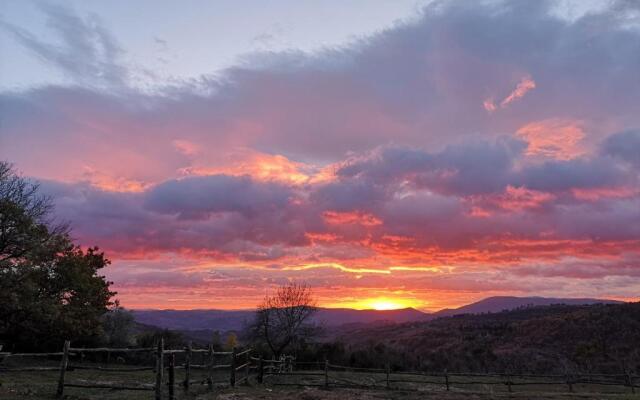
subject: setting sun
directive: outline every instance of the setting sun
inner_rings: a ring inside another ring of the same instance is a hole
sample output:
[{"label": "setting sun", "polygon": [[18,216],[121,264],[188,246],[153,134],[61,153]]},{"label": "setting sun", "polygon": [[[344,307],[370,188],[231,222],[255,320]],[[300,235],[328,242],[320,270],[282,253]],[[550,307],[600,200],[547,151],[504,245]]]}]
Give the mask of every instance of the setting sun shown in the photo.
[{"label": "setting sun", "polygon": [[364,300],[360,305],[361,307],[366,309],[385,310],[393,310],[407,308],[415,306],[414,302],[404,299],[374,298],[376,299],[372,299]]},{"label": "setting sun", "polygon": [[390,310],[404,308],[407,308],[402,305],[394,301],[384,300],[378,300],[371,302],[371,307],[376,310]]}]

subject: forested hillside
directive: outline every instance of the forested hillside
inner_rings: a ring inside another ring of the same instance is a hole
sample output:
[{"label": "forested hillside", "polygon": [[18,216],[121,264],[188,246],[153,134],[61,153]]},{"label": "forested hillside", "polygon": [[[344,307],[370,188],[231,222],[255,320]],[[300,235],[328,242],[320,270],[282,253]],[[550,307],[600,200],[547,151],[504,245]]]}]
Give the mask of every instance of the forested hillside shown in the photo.
[{"label": "forested hillside", "polygon": [[567,373],[580,371],[585,372],[615,372],[640,370],[640,303],[626,303],[577,306],[562,305],[526,308],[491,314],[462,315],[437,319],[432,321],[381,326],[353,330],[345,333],[334,343],[324,345],[323,350],[329,357],[357,366],[382,366],[389,361],[392,367],[433,371],[517,371]]}]

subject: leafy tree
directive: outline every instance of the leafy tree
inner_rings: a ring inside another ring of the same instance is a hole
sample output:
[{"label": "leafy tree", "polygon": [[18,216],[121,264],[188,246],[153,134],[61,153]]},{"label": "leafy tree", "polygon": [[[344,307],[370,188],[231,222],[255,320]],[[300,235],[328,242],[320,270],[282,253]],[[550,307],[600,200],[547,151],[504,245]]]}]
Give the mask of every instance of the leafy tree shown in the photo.
[{"label": "leafy tree", "polygon": [[132,345],[135,343],[133,331],[135,322],[134,317],[131,312],[121,307],[117,301],[114,308],[102,316],[102,325],[104,333],[104,341],[107,345],[115,347],[127,347]]},{"label": "leafy tree", "polygon": [[184,348],[186,344],[182,334],[176,331],[172,331],[168,329],[161,330],[155,330],[142,333],[136,339],[137,345],[140,347],[152,347],[156,346],[161,338],[163,339],[165,348],[172,349]]},{"label": "leafy tree", "polygon": [[221,351],[223,347],[222,346],[222,342],[221,335],[219,330],[215,330],[212,334],[211,341],[212,346],[215,352],[216,351]]},{"label": "leafy tree", "polygon": [[39,193],[38,186],[17,175],[8,163],[0,162],[0,305],[0,339],[15,349],[47,349],[59,347],[65,338],[84,344],[97,340],[101,333],[100,319],[111,304],[110,298],[116,293],[109,290],[110,283],[98,272],[110,262],[98,248],[81,249],[70,240],[68,227],[63,224],[56,224],[51,216],[53,209],[51,200]]},{"label": "leafy tree", "polygon": [[232,349],[238,345],[238,341],[237,336],[234,332],[230,332],[227,337],[227,339],[225,345],[226,350],[231,351]]},{"label": "leafy tree", "polygon": [[318,331],[316,327],[310,323],[310,318],[316,311],[316,303],[310,288],[304,284],[291,283],[287,285],[279,287],[275,295],[271,296],[267,295],[263,301],[258,307],[253,323],[248,327],[249,335],[256,340],[260,340],[265,342],[273,354],[277,359],[290,346],[297,343],[306,338],[310,338],[316,335]]}]

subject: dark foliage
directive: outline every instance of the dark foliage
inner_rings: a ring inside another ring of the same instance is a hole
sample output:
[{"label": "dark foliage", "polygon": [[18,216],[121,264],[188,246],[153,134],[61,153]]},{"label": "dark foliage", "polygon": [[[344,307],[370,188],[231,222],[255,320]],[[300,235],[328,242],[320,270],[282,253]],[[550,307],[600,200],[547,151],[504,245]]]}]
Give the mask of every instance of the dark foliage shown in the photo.
[{"label": "dark foliage", "polygon": [[50,218],[52,208],[50,200],[38,194],[38,187],[17,175],[7,163],[0,163],[0,341],[5,342],[5,349],[18,351],[59,349],[65,339],[70,339],[76,344],[89,344],[97,342],[102,334],[100,319],[112,304],[110,300],[115,293],[109,290],[109,283],[98,271],[110,263],[97,248],[82,249],[72,243],[65,225],[56,225]]},{"label": "dark foliage", "polygon": [[427,322],[388,325],[372,328],[355,330],[343,335],[334,343],[313,345],[299,354],[307,359],[321,359],[326,356],[333,361],[359,367],[383,367],[388,361],[393,369],[415,369],[427,371],[492,372],[568,373],[575,372],[619,373],[640,371],[640,303],[605,305],[532,307],[492,314],[466,315],[442,318]]}]

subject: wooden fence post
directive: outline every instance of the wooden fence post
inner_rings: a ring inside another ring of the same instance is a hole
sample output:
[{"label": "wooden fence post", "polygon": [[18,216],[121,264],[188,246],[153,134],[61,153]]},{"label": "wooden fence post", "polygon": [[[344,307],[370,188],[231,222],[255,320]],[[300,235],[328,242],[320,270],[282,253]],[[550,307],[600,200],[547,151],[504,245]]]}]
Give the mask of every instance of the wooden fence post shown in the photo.
[{"label": "wooden fence post", "polygon": [[567,374],[566,377],[566,381],[570,392],[573,392],[573,384],[571,375]]},{"label": "wooden fence post", "polygon": [[388,362],[386,365],[386,388],[389,389],[390,389],[390,365]]},{"label": "wooden fence post", "polygon": [[62,359],[60,365],[60,373],[58,382],[57,393],[57,397],[62,397],[64,393],[64,387],[65,375],[68,363],[69,350],[70,346],[70,340],[65,340],[63,347],[63,352]]},{"label": "wooden fence post", "polygon": [[164,342],[162,337],[157,344],[156,357],[156,371],[155,394],[155,400],[162,400],[162,392],[163,376],[164,364],[163,360],[164,350]]},{"label": "wooden fence post", "polygon": [[214,359],[214,355],[213,344],[209,344],[208,351],[208,369],[207,382],[209,390],[212,390],[213,386],[213,373]]},{"label": "wooden fence post", "polygon": [[264,377],[264,362],[262,354],[259,359],[259,364],[258,368],[259,368],[258,374],[259,373],[258,377],[258,381],[261,385],[263,383]]},{"label": "wooden fence post", "polygon": [[184,390],[188,392],[189,391],[190,383],[190,371],[192,352],[192,343],[193,342],[189,341],[186,348],[185,357],[185,376],[183,384],[184,388]]},{"label": "wooden fence post", "polygon": [[169,394],[169,399],[171,400],[175,400],[175,355],[173,352],[170,356],[169,361],[169,380],[168,384]]},{"label": "wooden fence post", "polygon": [[512,383],[509,375],[506,375],[505,378],[505,384],[506,384],[508,388],[508,392],[512,393]]},{"label": "wooden fence post", "polygon": [[231,362],[230,381],[230,385],[231,387],[235,387],[236,375],[236,367],[237,363],[236,362],[236,355],[237,351],[235,345],[232,349]]},{"label": "wooden fence post", "polygon": [[329,387],[329,379],[328,375],[329,369],[329,364],[328,359],[325,359],[325,376],[324,387],[327,388]]},{"label": "wooden fence post", "polygon": [[635,393],[634,381],[632,376],[628,371],[627,374],[627,379],[628,383],[631,388],[631,390],[632,394],[636,394]]},{"label": "wooden fence post", "polygon": [[447,369],[445,369],[444,374],[445,379],[446,391],[450,391],[450,386],[449,377]]},{"label": "wooden fence post", "polygon": [[249,382],[248,382],[250,370],[250,360],[251,362],[250,355],[250,350],[247,350],[245,357],[245,365],[246,363],[245,372],[245,383],[247,386]]}]

